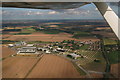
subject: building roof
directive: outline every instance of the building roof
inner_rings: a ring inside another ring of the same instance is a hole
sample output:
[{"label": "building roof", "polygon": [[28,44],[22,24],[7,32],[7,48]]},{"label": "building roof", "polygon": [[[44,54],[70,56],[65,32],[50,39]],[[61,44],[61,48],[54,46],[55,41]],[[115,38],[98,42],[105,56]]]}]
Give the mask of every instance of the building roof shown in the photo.
[{"label": "building roof", "polygon": [[68,54],[71,55],[73,57],[78,57],[80,56],[74,53],[70,53],[72,54]]}]

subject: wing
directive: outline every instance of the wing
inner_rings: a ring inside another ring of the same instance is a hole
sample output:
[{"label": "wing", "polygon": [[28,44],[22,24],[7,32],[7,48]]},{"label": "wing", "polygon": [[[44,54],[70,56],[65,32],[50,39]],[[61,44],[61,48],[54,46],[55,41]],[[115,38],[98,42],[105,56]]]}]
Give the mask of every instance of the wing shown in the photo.
[{"label": "wing", "polygon": [[119,18],[115,13],[106,3],[102,2],[96,2],[94,3],[104,18],[108,23],[118,38],[120,39],[119,27],[118,24]]},{"label": "wing", "polygon": [[85,2],[68,2],[70,3],[66,2],[3,2],[2,5],[2,7],[10,7],[23,8],[27,8],[40,9],[68,9],[77,8],[81,6],[83,6],[90,3]]}]

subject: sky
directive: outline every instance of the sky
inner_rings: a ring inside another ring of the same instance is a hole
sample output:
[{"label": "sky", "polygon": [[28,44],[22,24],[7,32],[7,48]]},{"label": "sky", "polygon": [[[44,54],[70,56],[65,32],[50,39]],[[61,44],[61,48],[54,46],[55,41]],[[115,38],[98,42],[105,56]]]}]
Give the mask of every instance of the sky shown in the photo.
[{"label": "sky", "polygon": [[[63,19],[103,19],[103,18],[97,9],[94,4],[88,4],[86,5],[78,8],[70,9],[66,9],[56,10],[44,9],[46,10],[42,9],[32,9],[16,8],[2,8],[2,19],[5,20],[42,20],[42,19],[46,20],[50,20]],[[118,8],[117,7],[113,5],[112,7],[117,13]]]}]

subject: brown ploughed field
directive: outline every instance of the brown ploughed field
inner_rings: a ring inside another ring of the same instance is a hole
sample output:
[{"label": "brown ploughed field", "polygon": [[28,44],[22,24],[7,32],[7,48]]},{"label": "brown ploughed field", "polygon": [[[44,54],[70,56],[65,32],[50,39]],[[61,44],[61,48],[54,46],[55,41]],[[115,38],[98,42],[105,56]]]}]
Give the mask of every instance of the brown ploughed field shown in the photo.
[{"label": "brown ploughed field", "polygon": [[5,78],[24,78],[29,71],[37,61],[38,59],[39,58],[31,57],[10,57],[2,61],[2,77]]},{"label": "brown ploughed field", "polygon": [[55,55],[51,55],[47,54],[49,55],[44,55],[43,57],[38,63],[32,71],[27,77],[28,78],[80,78],[81,77],[80,74],[76,69],[71,62],[62,57],[60,57]]},{"label": "brown ploughed field", "polygon": [[[85,76],[81,75],[80,74],[76,69],[71,62],[62,57],[61,57],[54,55],[46,54],[40,59],[41,58],[39,57],[35,57],[21,56],[9,57],[2,61],[2,77],[5,78],[85,78]],[[39,58],[40,60],[39,62]]]},{"label": "brown ploughed field", "polygon": [[92,73],[90,74],[92,78],[103,78],[103,74],[100,74]]},{"label": "brown ploughed field", "polygon": [[16,53],[15,51],[10,49],[10,48],[3,46],[2,47],[2,58],[4,58]]},{"label": "brown ploughed field", "polygon": [[112,64],[111,67],[111,74],[117,78],[119,77],[120,79],[120,68],[119,70],[120,63],[116,64]]}]

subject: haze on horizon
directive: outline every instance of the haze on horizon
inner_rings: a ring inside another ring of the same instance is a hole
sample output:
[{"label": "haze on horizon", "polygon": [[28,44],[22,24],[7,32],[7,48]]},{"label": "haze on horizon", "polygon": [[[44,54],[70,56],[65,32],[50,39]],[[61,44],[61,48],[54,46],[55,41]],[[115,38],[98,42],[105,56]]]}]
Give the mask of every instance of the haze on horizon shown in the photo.
[{"label": "haze on horizon", "polygon": [[[103,19],[103,18],[100,13],[97,9],[94,4],[88,4],[86,5],[78,8],[70,9],[64,9],[54,10],[44,9],[46,10],[42,9],[32,9],[16,8],[2,8],[2,20],[54,20],[58,19],[56,20],[65,19]],[[116,13],[117,15],[118,13],[118,5],[112,4],[111,8],[112,6],[112,8]]]}]

